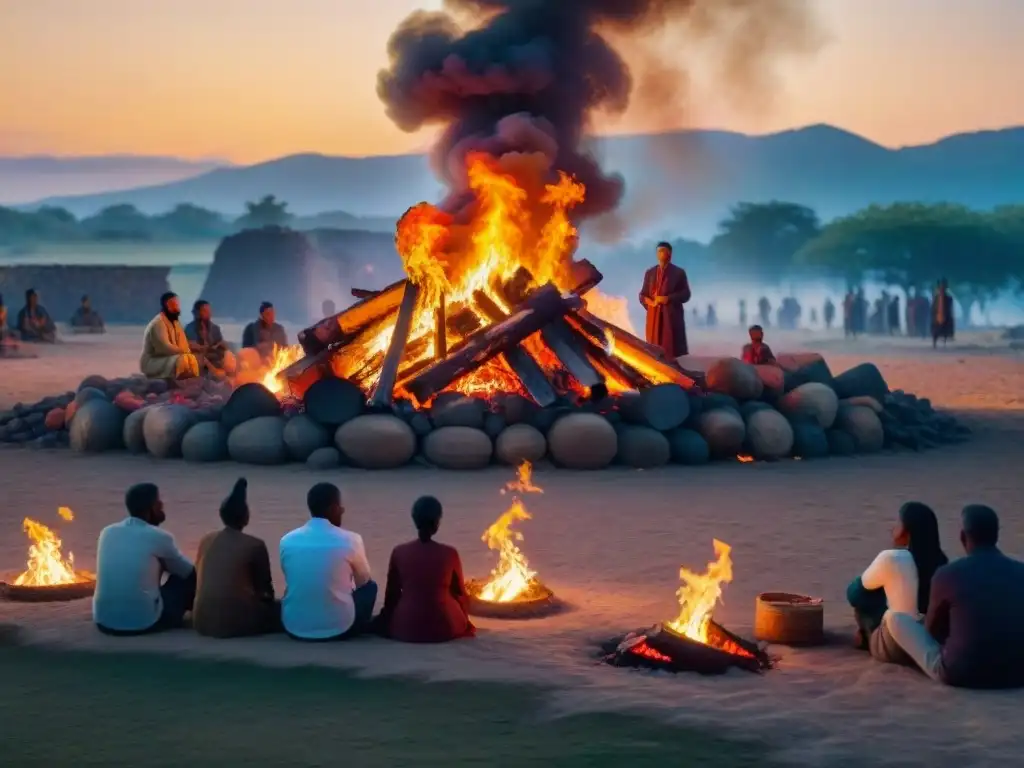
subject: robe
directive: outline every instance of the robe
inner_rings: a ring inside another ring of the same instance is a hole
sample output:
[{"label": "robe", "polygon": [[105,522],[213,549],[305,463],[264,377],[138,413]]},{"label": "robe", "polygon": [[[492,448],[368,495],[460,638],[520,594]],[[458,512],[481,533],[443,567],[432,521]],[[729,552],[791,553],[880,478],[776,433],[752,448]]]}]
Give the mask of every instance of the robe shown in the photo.
[{"label": "robe", "polygon": [[56,337],[56,327],[45,308],[38,303],[34,309],[30,309],[27,305],[19,311],[17,319],[17,327],[23,341],[54,342]]},{"label": "robe", "polygon": [[75,311],[68,324],[77,332],[102,333],[105,329],[104,323],[101,316],[96,312],[91,309],[87,309],[80,307]]},{"label": "robe", "polygon": [[144,332],[143,349],[140,361],[140,371],[149,378],[158,379],[181,379],[197,377],[200,373],[197,359],[191,352],[183,329],[179,321],[170,321],[162,311],[148,324]]},{"label": "robe", "polygon": [[931,307],[931,329],[933,339],[943,338],[948,339],[954,338],[955,329],[953,297],[949,294],[936,292]]},{"label": "robe", "polygon": [[204,537],[200,543],[196,560],[197,588],[192,615],[193,628],[201,635],[218,638],[241,637],[281,631],[279,603],[275,601],[269,555],[265,543],[259,539],[229,527]]},{"label": "robe", "polygon": [[[668,357],[673,360],[688,353],[688,346],[683,305],[691,299],[691,291],[685,270],[670,263],[663,268],[659,266],[646,270],[640,295],[640,301],[647,311],[646,322],[646,341],[663,349]],[[668,300],[667,304],[658,305],[654,304],[654,298],[664,295]]]}]

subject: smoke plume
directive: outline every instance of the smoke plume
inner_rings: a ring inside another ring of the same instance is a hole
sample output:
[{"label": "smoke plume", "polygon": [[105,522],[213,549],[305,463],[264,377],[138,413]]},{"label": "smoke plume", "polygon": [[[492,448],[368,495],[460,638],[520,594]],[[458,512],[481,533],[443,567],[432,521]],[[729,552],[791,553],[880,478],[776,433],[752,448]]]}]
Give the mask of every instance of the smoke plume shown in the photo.
[{"label": "smoke plume", "polygon": [[622,53],[642,51],[646,37],[674,35],[674,55],[684,50],[687,42],[711,43],[723,85],[747,87],[762,81],[761,74],[773,54],[806,47],[815,36],[808,0],[445,0],[446,12],[415,12],[393,33],[388,45],[390,66],[378,75],[377,91],[395,125],[411,133],[431,124],[445,127],[432,155],[434,167],[452,193],[444,207],[456,213],[466,196],[465,155],[472,151],[484,151],[504,164],[540,163],[548,173],[565,171],[587,186],[587,201],[574,212],[579,218],[612,212],[622,198],[625,184],[620,176],[603,171],[584,137],[594,114],[622,114],[635,94],[646,113],[672,107],[690,82],[684,67],[654,63],[653,57],[629,57],[643,64],[632,74]]}]

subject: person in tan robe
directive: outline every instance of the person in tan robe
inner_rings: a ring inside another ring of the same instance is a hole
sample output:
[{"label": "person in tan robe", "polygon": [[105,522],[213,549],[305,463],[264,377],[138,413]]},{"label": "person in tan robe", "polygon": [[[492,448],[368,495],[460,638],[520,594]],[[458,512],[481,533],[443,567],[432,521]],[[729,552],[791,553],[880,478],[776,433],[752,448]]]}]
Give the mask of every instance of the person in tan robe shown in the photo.
[{"label": "person in tan robe", "polygon": [[168,292],[161,297],[161,310],[147,326],[144,333],[143,349],[140,361],[140,370],[147,378],[172,380],[192,378],[199,376],[199,365],[196,356],[191,352],[187,338],[179,321],[180,313],[180,303],[176,294]]},{"label": "person in tan robe", "polygon": [[247,481],[241,477],[220,507],[220,515],[225,527],[221,530],[207,535],[201,541],[196,559],[197,585],[193,613],[193,627],[201,635],[217,638],[243,637],[281,631],[279,602],[275,600],[268,549],[261,539],[245,534],[243,530],[249,521],[249,510],[246,497]]}]

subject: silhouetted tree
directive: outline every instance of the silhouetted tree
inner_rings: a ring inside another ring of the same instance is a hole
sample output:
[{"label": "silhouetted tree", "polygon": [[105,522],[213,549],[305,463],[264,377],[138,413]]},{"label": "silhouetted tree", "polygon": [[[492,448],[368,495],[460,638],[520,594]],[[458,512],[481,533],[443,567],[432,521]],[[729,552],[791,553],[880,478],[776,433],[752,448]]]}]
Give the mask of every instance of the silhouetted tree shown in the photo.
[{"label": "silhouetted tree", "polygon": [[274,195],[266,195],[257,202],[246,202],[246,213],[236,221],[236,226],[242,229],[253,229],[271,226],[284,226],[291,220],[292,216],[287,210],[287,203],[283,201],[278,201]]},{"label": "silhouetted tree", "polygon": [[118,204],[103,209],[93,216],[83,219],[81,223],[84,230],[94,239],[107,240],[150,240],[153,236],[153,225],[151,220],[134,206],[129,204]]},{"label": "silhouetted tree", "polygon": [[183,203],[178,205],[171,211],[156,217],[156,221],[161,230],[172,237],[179,239],[208,239],[223,236],[229,228],[228,224],[221,214],[192,204]]},{"label": "silhouetted tree", "polygon": [[765,204],[741,203],[732,209],[729,217],[719,224],[718,233],[709,246],[715,261],[728,271],[739,272],[770,282],[776,282],[784,278],[794,268],[794,255],[806,244],[820,234],[820,223],[816,213],[811,208],[793,203],[774,201]]}]

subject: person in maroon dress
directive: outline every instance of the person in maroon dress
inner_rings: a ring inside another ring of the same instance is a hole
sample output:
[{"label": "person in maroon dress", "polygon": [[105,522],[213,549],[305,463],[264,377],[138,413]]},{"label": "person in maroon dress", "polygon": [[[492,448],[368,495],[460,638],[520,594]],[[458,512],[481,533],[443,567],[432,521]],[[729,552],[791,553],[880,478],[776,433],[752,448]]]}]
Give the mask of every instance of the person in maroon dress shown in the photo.
[{"label": "person in maroon dress", "polygon": [[402,642],[419,643],[439,643],[474,635],[475,629],[468,616],[468,596],[465,588],[460,557],[455,548],[432,540],[438,530],[442,515],[442,505],[435,497],[423,496],[413,504],[412,517],[418,533],[416,540],[395,547],[390,557],[383,609],[377,619],[377,629],[383,635]]},{"label": "person in maroon dress", "polygon": [[646,271],[639,299],[646,310],[646,341],[663,349],[668,357],[672,359],[688,354],[688,346],[683,305],[691,299],[691,291],[685,270],[671,263],[672,247],[668,242],[660,242],[657,247],[658,265]]}]

